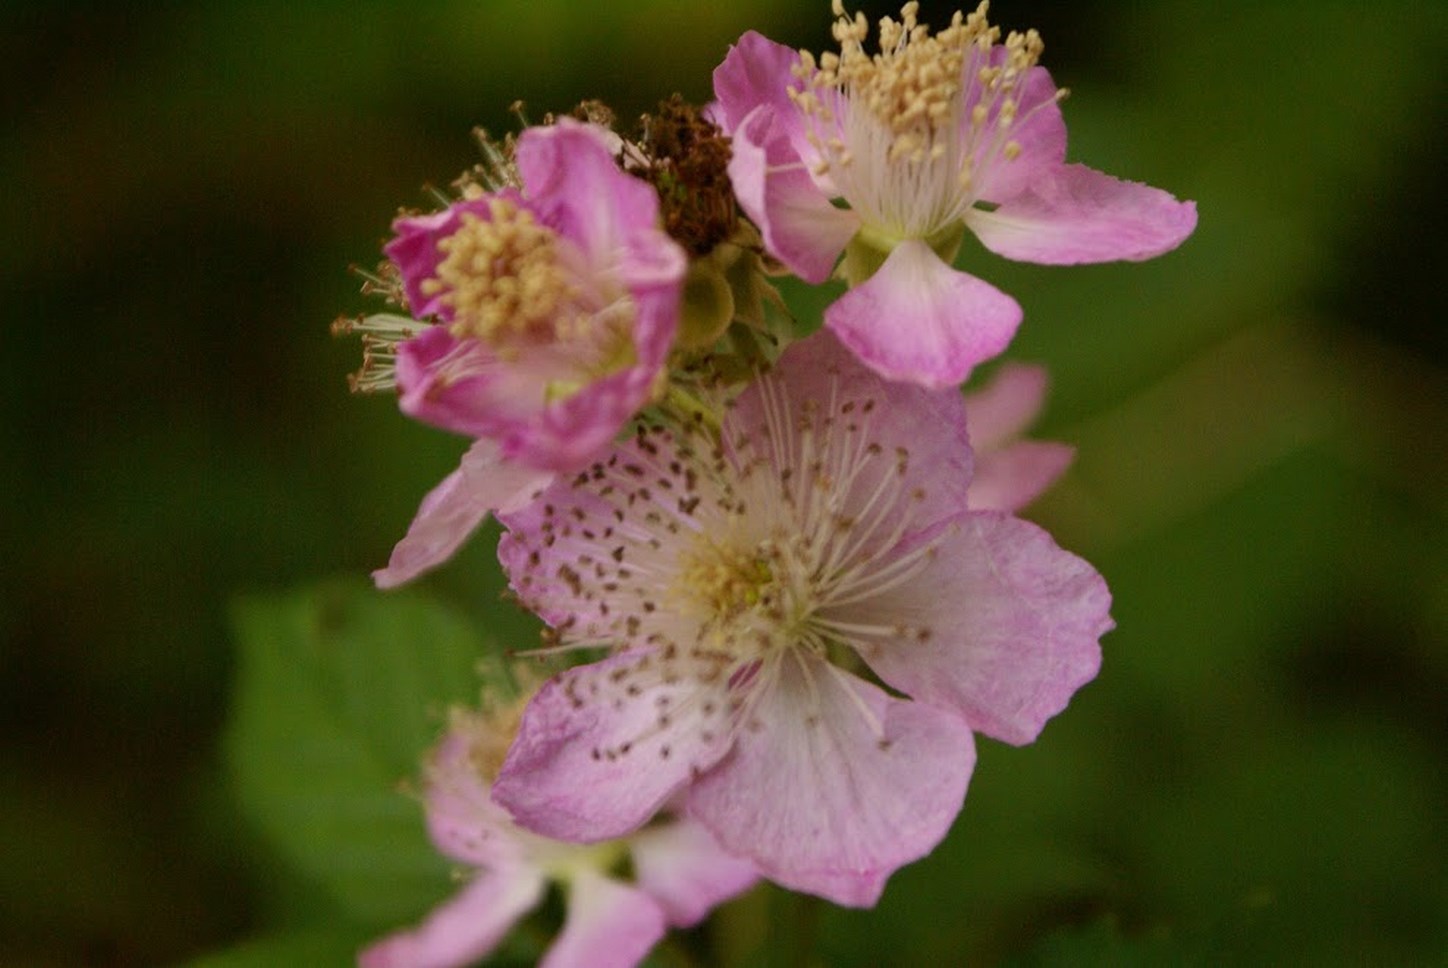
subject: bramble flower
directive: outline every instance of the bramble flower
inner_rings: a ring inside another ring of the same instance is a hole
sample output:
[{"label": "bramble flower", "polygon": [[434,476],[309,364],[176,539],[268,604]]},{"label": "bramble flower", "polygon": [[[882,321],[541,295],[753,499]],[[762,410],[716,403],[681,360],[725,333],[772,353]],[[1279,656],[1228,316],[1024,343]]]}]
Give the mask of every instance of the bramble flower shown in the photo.
[{"label": "bramble flower", "polygon": [[386,247],[414,316],[438,320],[395,346],[395,382],[403,411],[414,417],[478,440],[459,470],[432,493],[389,565],[375,576],[382,586],[400,583],[446,558],[489,511],[514,506],[554,472],[570,472],[592,460],[657,392],[677,326],[686,255],[658,226],[659,203],[652,187],[620,170],[614,157],[618,139],[600,128],[564,118],[547,127],[528,129],[518,138],[514,162],[522,191],[509,187],[473,192],[438,213],[397,219],[396,236]]},{"label": "bramble flower", "polygon": [[840,0],[833,0],[839,54],[796,53],[753,32],[746,33],[714,73],[715,118],[734,139],[730,173],[742,208],[759,227],[768,250],[807,282],[823,282],[843,250],[840,271],[852,288],[826,311],[825,322],[866,364],[887,377],[939,388],[959,384],[975,365],[1003,351],[1023,316],[1017,303],[988,283],[950,267],[967,228],[991,251],[1009,258],[1053,265],[1150,258],[1177,247],[1195,227],[1195,207],[1155,188],[1110,177],[1081,165],[1065,163],[1066,129],[1057,103],[1063,94],[1037,62],[1044,46],[1035,31],[1001,36],[986,20],[987,3],[935,34],[916,21],[917,2],[905,3],[899,23],[887,17],[879,23],[879,54],[865,53],[868,24],[863,14],[848,17]]},{"label": "bramble flower", "polygon": [[612,656],[555,676],[532,699],[495,787],[495,797],[526,827],[560,839],[586,843],[626,835],[678,796],[727,852],[746,857],[777,883],[849,905],[873,905],[891,872],[935,847],[960,809],[975,757],[971,729],[1016,744],[1029,743],[1099,666],[1099,637],[1111,627],[1108,591],[1100,576],[1031,523],[966,507],[971,462],[961,396],[887,381],[865,368],[827,331],[786,349],[774,371],[751,384],[725,412],[716,435],[702,422],[692,433],[649,426],[573,479],[560,479],[526,508],[507,515],[500,555],[517,595],[548,622],[560,649],[609,646]]},{"label": "bramble flower", "polygon": [[658,200],[651,187],[620,171],[610,150],[611,141],[601,129],[562,118],[552,126],[528,129],[519,137],[515,156],[523,192],[506,189],[459,201],[438,213],[400,218],[385,253],[397,265],[414,315],[441,320],[398,348],[397,381],[402,409],[411,416],[469,436],[496,440],[502,458],[541,469],[567,472],[596,455],[650,397],[672,341],[686,259],[681,249],[658,228]]},{"label": "bramble flower", "polygon": [[[563,886],[569,911],[563,931],[540,962],[546,968],[628,968],[639,963],[670,926],[689,926],[701,920],[713,906],[749,888],[758,878],[750,864],[724,854],[700,825],[686,819],[665,820],[627,838],[586,846],[552,841],[518,828],[490,797],[490,785],[516,725],[517,705],[493,717],[461,712],[426,764],[424,799],[430,836],[443,855],[477,870],[457,895],[440,905],[420,925],[375,942],[359,955],[360,968],[449,968],[471,964],[494,949],[518,920],[542,902],[549,881]],[[635,882],[627,883],[613,872],[626,861],[631,863]]]},{"label": "bramble flower", "polygon": [[1070,466],[1076,451],[1069,445],[1057,442],[1019,439],[1042,409],[1049,379],[1044,367],[1018,363],[1005,363],[985,386],[964,396],[975,465],[966,500],[973,510],[1018,511],[1043,493]]}]

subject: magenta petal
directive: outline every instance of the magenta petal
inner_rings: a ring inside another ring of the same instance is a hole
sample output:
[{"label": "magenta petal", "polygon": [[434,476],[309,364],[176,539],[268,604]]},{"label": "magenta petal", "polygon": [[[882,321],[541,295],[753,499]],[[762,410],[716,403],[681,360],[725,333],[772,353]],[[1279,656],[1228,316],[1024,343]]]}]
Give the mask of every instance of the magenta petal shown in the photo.
[{"label": "magenta petal", "polygon": [[392,935],[368,947],[358,955],[358,968],[463,968],[491,952],[521,916],[540,902],[545,882],[541,873],[530,867],[484,872],[456,895],[432,911],[417,928]]},{"label": "magenta petal", "polygon": [[713,89],[718,102],[713,112],[715,120],[726,134],[733,134],[756,107],[766,105],[778,109],[803,131],[802,116],[788,96],[789,87],[798,84],[791,71],[801,62],[797,51],[768,39],[755,31],[747,31],[729,50],[724,60],[713,72]]},{"label": "magenta petal", "polygon": [[1067,444],[1045,441],[1023,440],[992,451],[979,454],[976,463],[976,474],[971,483],[967,500],[971,510],[1015,512],[1024,507],[1047,490],[1069,467],[1075,457],[1075,449]]},{"label": "magenta petal", "polygon": [[965,220],[987,248],[1007,258],[1037,263],[1064,265],[1118,260],[1141,261],[1174,249],[1193,232],[1197,219],[1195,203],[1179,201],[1165,191],[1139,183],[1120,180],[1078,164],[1070,164],[1033,180],[1027,190],[990,212],[973,208]]},{"label": "magenta petal", "polygon": [[781,112],[766,105],[757,109],[746,118],[734,138],[728,170],[739,204],[760,230],[767,250],[808,283],[821,283],[827,279],[840,253],[860,228],[860,218],[851,211],[834,207],[825,193],[815,183],[800,156],[791,145],[788,132],[781,121]]},{"label": "magenta petal", "polygon": [[697,772],[708,769],[727,751],[728,733],[701,725],[701,717],[724,707],[724,701],[699,702],[689,683],[665,684],[645,652],[631,652],[565,671],[544,685],[526,707],[518,733],[493,787],[493,798],[510,811],[517,823],[531,830],[567,842],[593,842],[620,837],[641,827]]},{"label": "magenta petal", "polygon": [[659,903],[672,926],[689,927],[701,921],[714,906],[745,891],[758,880],[758,872],[752,863],[726,853],[703,826],[691,819],[684,818],[674,822],[647,829],[633,836],[630,841],[635,873],[639,886]]},{"label": "magenta petal", "polygon": [[529,201],[544,223],[578,245],[593,266],[609,265],[617,258],[620,242],[636,232],[653,232],[658,216],[658,198],[650,184],[622,172],[603,129],[562,117],[553,125],[527,128],[517,142],[516,161]]},{"label": "magenta petal", "polygon": [[448,560],[491,511],[507,513],[525,505],[550,482],[553,475],[500,459],[495,444],[487,440],[477,440],[465,454],[458,470],[449,475],[425,497],[406,535],[395,547],[386,567],[372,573],[379,588],[393,588]]},{"label": "magenta petal", "polygon": [[539,963],[540,968],[634,968],[666,932],[664,914],[646,893],[588,870],[582,870],[575,875],[569,886],[567,918],[561,933]]},{"label": "magenta petal", "polygon": [[1016,301],[982,280],[949,267],[921,240],[907,240],[898,244],[878,271],[864,283],[846,292],[825,311],[825,323],[865,364],[889,379],[907,381],[933,388],[953,387],[963,381],[976,365],[999,354],[1007,347],[1023,315]]},{"label": "magenta petal", "polygon": [[725,850],[753,859],[765,876],[788,888],[813,893],[845,906],[871,906],[877,901],[887,878],[899,867],[929,853],[944,836],[961,807],[974,760],[973,738],[961,719],[946,711],[890,697],[883,690],[842,672],[802,649],[782,655],[776,679],[750,708],[751,726],[740,731],[733,754],[690,787],[688,811],[711,829]]},{"label": "magenta petal", "polygon": [[1059,548],[1045,531],[1030,523],[995,512],[970,512],[946,535],[926,571],[882,600],[838,618],[860,622],[888,620],[923,625],[930,631],[927,639],[897,638],[867,652],[867,662],[886,682],[921,702],[956,710],[972,728],[1003,741],[1020,745],[1034,740],[1047,720],[1064,709],[1076,689],[1096,676],[1101,658],[1099,638],[1114,626],[1109,614],[1110,594],[1102,577],[1085,561]]}]

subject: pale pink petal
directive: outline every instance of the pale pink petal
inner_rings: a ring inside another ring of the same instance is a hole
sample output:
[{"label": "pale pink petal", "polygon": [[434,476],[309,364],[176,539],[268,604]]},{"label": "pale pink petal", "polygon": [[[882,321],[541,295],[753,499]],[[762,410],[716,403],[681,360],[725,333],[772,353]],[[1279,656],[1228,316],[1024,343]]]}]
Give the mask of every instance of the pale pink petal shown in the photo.
[{"label": "pale pink petal", "polygon": [[977,455],[975,476],[971,482],[967,500],[971,510],[1015,512],[1024,507],[1047,490],[1069,467],[1075,457],[1075,449],[1067,444],[1045,441],[1023,440]]},{"label": "pale pink petal", "polygon": [[656,903],[645,892],[584,869],[574,876],[569,885],[566,919],[563,930],[539,963],[540,968],[634,968],[666,933],[665,916]]},{"label": "pale pink petal", "polygon": [[541,872],[531,868],[514,868],[483,873],[452,898],[433,910],[418,927],[392,935],[364,949],[358,956],[359,968],[464,968],[491,952],[521,916],[541,902],[545,882]]},{"label": "pale pink petal", "polygon": [[1023,315],[1016,301],[982,280],[950,268],[921,240],[906,240],[896,246],[879,270],[863,284],[851,289],[825,310],[825,323],[865,364],[889,379],[907,381],[933,388],[952,387],[962,382],[976,365],[1001,353],[1009,343]]},{"label": "pale pink petal", "polygon": [[[994,203],[1002,203],[1016,197],[1037,178],[1049,174],[1063,164],[1066,156],[1067,130],[1056,96],[1057,87],[1045,68],[1037,66],[1030,69],[1017,97],[1016,121],[999,139],[988,144],[975,158],[973,189],[976,197]],[[980,98],[979,84],[969,87],[980,67],[974,56],[966,59],[967,109],[961,112],[961,125],[970,125],[971,109]],[[993,104],[982,130],[996,131],[1000,104]],[[989,59],[998,68],[1007,57],[1004,46],[994,45]],[[1001,153],[1007,141],[1015,142],[1020,151],[1012,159]]]},{"label": "pale pink petal", "polygon": [[630,838],[634,870],[639,887],[653,897],[665,912],[671,925],[679,927],[691,926],[702,920],[714,906],[745,891],[759,879],[758,871],[752,863],[726,853],[703,826],[688,817],[646,829]]},{"label": "pale pink petal", "polygon": [[978,453],[1001,445],[1020,435],[1036,420],[1043,408],[1049,384],[1049,376],[1044,366],[1007,361],[999,367],[984,386],[965,394],[964,398],[969,424],[970,442]]},{"label": "pale pink petal", "polygon": [[946,534],[926,570],[909,583],[862,606],[842,609],[828,617],[853,623],[922,626],[926,635],[880,636],[878,643],[860,647],[863,657],[884,681],[919,701],[957,711],[973,729],[1018,746],[1034,740],[1047,720],[1064,709],[1076,689],[1096,676],[1101,661],[1099,638],[1114,626],[1109,614],[1110,594],[1102,577],[1085,561],[1059,548],[1043,529],[997,512],[970,512]]},{"label": "pale pink petal", "polygon": [[781,111],[764,104],[746,117],[734,137],[728,172],[740,206],[761,232],[767,250],[808,283],[821,283],[828,278],[840,253],[859,229],[861,220],[854,212],[833,206],[828,196],[817,186],[791,142]]},{"label": "pale pink petal", "polygon": [[1117,179],[1079,164],[1069,164],[1033,179],[1027,190],[989,212],[975,208],[966,215],[966,222],[988,249],[1008,258],[1036,263],[1065,265],[1120,260],[1140,261],[1160,255],[1180,245],[1194,230],[1197,218],[1194,202],[1180,202],[1169,193],[1143,184]]},{"label": "pale pink petal", "polygon": [[644,652],[630,652],[562,672],[543,686],[526,707],[518,733],[493,788],[493,795],[524,828],[568,842],[594,842],[623,836],[641,827],[697,772],[708,769],[727,750],[728,732],[721,724],[726,697],[706,694],[704,688],[688,681],[664,682],[657,664]]},{"label": "pale pink petal", "polygon": [[[860,437],[879,446],[884,457],[863,463],[841,507],[842,513],[856,517],[879,488],[882,476],[898,482],[894,493],[920,495],[910,501],[894,501],[875,529],[886,534],[900,514],[912,514],[918,530],[942,519],[953,517],[967,506],[967,490],[972,478],[972,456],[967,437],[967,410],[960,394],[952,389],[941,391],[886,379],[860,362],[829,329],[822,329],[785,349],[772,373],[750,385],[738,398],[728,423],[733,434],[746,430],[752,438],[767,441],[787,454],[794,446],[803,451],[805,444],[794,439],[801,427],[819,420],[831,420],[829,429],[820,428],[821,446],[848,450],[858,446]],[[770,417],[771,409],[794,414],[788,421]]]},{"label": "pale pink petal", "polygon": [[890,697],[883,690],[841,672],[802,648],[780,655],[776,679],[759,687],[764,690],[751,707],[732,754],[691,786],[687,809],[713,832],[724,849],[753,860],[765,876],[785,887],[816,894],[846,906],[872,906],[877,900],[889,875],[901,866],[927,854],[940,842],[960,809],[975,757],[970,731],[950,712]]},{"label": "pale pink petal", "polygon": [[472,756],[473,738],[467,729],[454,729],[447,734],[430,755],[425,767],[424,802],[429,835],[437,849],[450,859],[474,866],[500,869],[524,865],[530,846],[531,836],[517,828],[505,810],[492,800],[489,786],[480,775]]},{"label": "pale pink petal", "polygon": [[394,548],[387,566],[372,573],[379,588],[393,588],[448,560],[491,511],[514,511],[527,503],[551,481],[553,475],[500,459],[496,445],[485,439],[475,442],[463,457],[459,469],[450,474],[425,497],[406,535]]}]

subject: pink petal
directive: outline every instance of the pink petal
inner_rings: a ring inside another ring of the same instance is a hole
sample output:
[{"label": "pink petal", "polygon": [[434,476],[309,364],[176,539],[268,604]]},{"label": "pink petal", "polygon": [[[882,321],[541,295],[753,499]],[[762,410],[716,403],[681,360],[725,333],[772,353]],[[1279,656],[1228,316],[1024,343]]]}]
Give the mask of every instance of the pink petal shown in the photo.
[{"label": "pink petal", "polygon": [[717,103],[713,109],[714,121],[729,135],[734,134],[751,112],[762,104],[780,111],[782,124],[791,131],[798,129],[798,140],[803,141],[803,117],[788,96],[789,87],[798,86],[792,72],[801,60],[797,51],[768,39],[754,31],[747,31],[729,50],[724,60],[712,73],[713,87]]},{"label": "pink petal", "polygon": [[972,735],[955,715],[920,704],[894,699],[880,689],[837,670],[803,649],[781,655],[776,681],[764,684],[731,756],[696,781],[689,792],[688,811],[711,829],[724,849],[753,860],[765,876],[786,887],[815,894],[845,906],[871,906],[877,901],[888,876],[901,866],[927,854],[940,842],[960,809],[974,761]]},{"label": "pink petal", "polygon": [[1064,708],[1076,690],[1095,676],[1100,664],[1099,638],[1114,626],[1109,614],[1110,594],[1102,577],[1083,560],[1059,548],[1046,532],[1033,524],[995,512],[970,512],[947,534],[928,568],[913,581],[862,608],[846,609],[829,617],[860,623],[906,623],[929,628],[928,638],[893,638],[861,650],[868,663],[886,682],[921,702],[958,711],[972,728],[1009,743],[1022,744],[1034,741],[1046,721]]},{"label": "pink petal", "polygon": [[726,853],[703,826],[687,817],[677,821],[646,829],[630,838],[633,863],[638,885],[659,904],[673,926],[688,927],[700,922],[714,906],[743,892],[757,882],[759,875],[752,863]]},{"label": "pink petal", "polygon": [[815,183],[796,149],[792,146],[783,111],[764,104],[746,117],[734,137],[728,171],[740,206],[760,230],[767,250],[808,283],[821,283],[827,279],[840,253],[859,229],[861,220],[854,212],[834,207],[825,193]]},{"label": "pink petal", "polygon": [[[878,489],[883,474],[898,479],[897,494],[923,493],[923,501],[898,503],[885,514],[888,520],[907,512],[915,518],[917,530],[956,515],[967,507],[967,491],[972,477],[972,457],[967,435],[967,410],[959,392],[939,391],[888,380],[865,366],[826,328],[786,348],[772,373],[748,387],[737,400],[728,425],[732,434],[744,431],[783,448],[809,413],[834,420],[825,446],[850,448],[852,434],[862,434],[885,449],[888,458],[863,467],[841,506],[842,513],[856,517]],[[770,409],[784,403],[791,415],[786,426],[771,426]],[[878,524],[877,531],[888,534],[892,525]]]},{"label": "pink petal", "polygon": [[[975,196],[994,203],[1003,203],[1018,196],[1037,179],[1058,169],[1066,161],[1067,129],[1056,96],[1057,87],[1046,69],[1038,66],[1031,68],[1018,94],[1017,120],[1008,131],[1007,138],[1020,146],[1019,154],[1012,159],[996,154],[984,157],[977,155],[975,172]],[[970,109],[979,99],[978,85],[967,96],[967,109],[961,113],[961,124],[970,124]],[[995,45],[991,52],[991,64],[999,67],[1007,58],[1003,45]],[[980,67],[973,56],[967,59],[964,67],[968,86]],[[1000,106],[994,105],[982,129],[990,132],[996,125]]]},{"label": "pink petal", "polygon": [[395,547],[386,567],[372,573],[378,588],[393,588],[448,560],[491,511],[509,512],[524,506],[551,481],[553,475],[500,459],[495,444],[487,440],[477,440],[465,454],[458,470],[449,475],[425,497],[406,535]]},{"label": "pink petal", "polygon": [[1197,216],[1194,202],[1181,202],[1166,192],[1143,184],[1117,179],[1078,164],[1069,164],[1032,180],[1029,189],[990,212],[973,208],[965,220],[987,248],[1003,256],[1021,261],[1062,265],[1121,260],[1139,261],[1155,257],[1180,245],[1194,231]]},{"label": "pink petal", "polygon": [[646,893],[585,869],[577,873],[569,884],[568,913],[563,930],[539,963],[540,968],[634,968],[666,933],[664,914]]},{"label": "pink petal", "polygon": [[477,867],[498,868],[516,867],[523,864],[529,849],[531,837],[517,828],[505,810],[492,800],[489,786],[480,774],[472,757],[473,738],[466,729],[455,729],[447,734],[435,749],[426,764],[426,785],[424,796],[429,836],[440,852],[451,859]]},{"label": "pink petal", "polygon": [[1023,433],[1038,417],[1043,407],[1049,383],[1046,367],[1007,361],[998,368],[985,386],[965,394],[965,402],[969,423],[971,445],[979,452],[1004,444]]},{"label": "pink petal", "polygon": [[545,882],[542,874],[530,867],[487,872],[472,881],[459,893],[435,909],[417,928],[392,935],[362,951],[358,958],[359,968],[464,968],[491,952],[521,916],[540,902]]},{"label": "pink petal", "polygon": [[710,768],[727,750],[728,730],[715,724],[725,705],[723,698],[700,697],[692,683],[665,684],[646,652],[635,651],[565,671],[544,685],[527,705],[516,739],[494,785],[493,795],[523,827],[556,839],[584,843],[622,837],[643,825],[697,772]]},{"label": "pink petal", "polygon": [[1075,448],[1058,442],[1024,440],[978,455],[975,474],[969,489],[968,504],[972,510],[1014,512],[1024,507],[1047,490],[1067,469],[1075,458]]},{"label": "pink petal", "polygon": [[[539,220],[575,243],[595,267],[613,262],[620,243],[638,232],[654,236],[659,208],[657,196],[650,184],[623,173],[603,129],[564,117],[551,125],[526,129],[517,142],[516,163],[531,205],[539,214]],[[680,254],[679,277],[684,268]]]},{"label": "pink petal", "polygon": [[948,267],[922,240],[906,240],[896,246],[879,270],[863,284],[851,289],[825,310],[825,323],[865,364],[889,379],[912,382],[931,388],[954,387],[964,380],[974,366],[999,354],[1007,347],[1023,315],[1017,302],[982,280]]}]

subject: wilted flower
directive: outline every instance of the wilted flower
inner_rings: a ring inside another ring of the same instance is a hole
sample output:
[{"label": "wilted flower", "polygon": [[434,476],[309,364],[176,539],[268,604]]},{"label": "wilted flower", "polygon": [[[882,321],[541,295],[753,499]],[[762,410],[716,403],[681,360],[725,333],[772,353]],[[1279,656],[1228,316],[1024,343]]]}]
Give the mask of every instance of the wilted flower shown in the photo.
[{"label": "wilted flower", "polygon": [[[747,889],[758,878],[750,864],[724,854],[700,825],[685,819],[666,819],[625,839],[584,846],[553,841],[518,828],[490,796],[490,784],[516,725],[516,706],[492,717],[461,712],[426,764],[424,799],[430,836],[439,850],[454,861],[475,869],[462,890],[431,913],[419,926],[377,941],[359,955],[360,968],[451,968],[468,965],[492,951],[520,918],[542,902],[547,885],[554,881],[565,890],[568,912],[564,929],[540,963],[547,968],[628,968],[639,963],[670,926],[687,926],[699,922],[713,906]],[[632,863],[633,883],[621,879],[615,870],[627,860]]]},{"label": "wilted flower", "polygon": [[868,24],[862,13],[849,18],[840,0],[833,0],[839,53],[799,54],[752,32],[746,33],[715,72],[716,118],[734,138],[730,172],[742,208],[758,224],[768,250],[808,282],[822,282],[844,251],[841,273],[853,287],[826,311],[825,322],[868,365],[887,377],[937,387],[959,384],[976,364],[997,355],[1008,345],[1023,315],[1016,301],[983,281],[949,267],[968,228],[989,249],[1008,258],[1051,264],[1147,259],[1176,247],[1195,228],[1195,207],[1149,186],[1115,179],[1065,159],[1066,129],[1057,103],[1062,94],[1037,61],[1044,46],[1034,30],[1005,37],[986,21],[986,3],[936,34],[916,22],[917,3],[905,3],[899,22],[884,17],[879,24],[879,54],[865,53]]},{"label": "wilted flower", "polygon": [[684,791],[686,808],[729,852],[750,858],[770,879],[844,904],[872,905],[892,871],[935,847],[960,809],[974,759],[971,729],[1014,743],[1028,743],[1099,666],[1098,637],[1110,628],[1109,595],[1100,576],[1029,522],[967,508],[970,460],[961,396],[883,380],[862,366],[826,331],[788,348],[775,371],[750,385],[724,415],[718,434],[646,428],[576,478],[559,480],[526,508],[502,517],[508,529],[499,551],[516,593],[551,625],[560,647],[607,646],[615,653],[601,662],[568,670],[543,687],[530,704],[494,791],[521,824],[550,836],[586,843],[626,835]]}]

